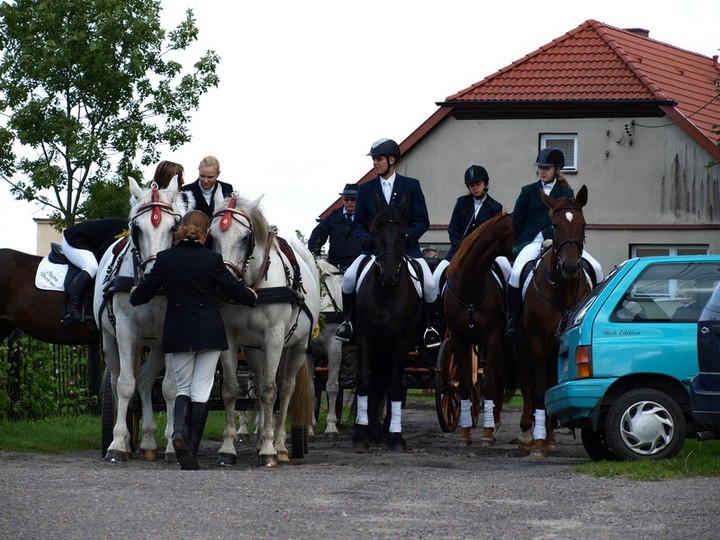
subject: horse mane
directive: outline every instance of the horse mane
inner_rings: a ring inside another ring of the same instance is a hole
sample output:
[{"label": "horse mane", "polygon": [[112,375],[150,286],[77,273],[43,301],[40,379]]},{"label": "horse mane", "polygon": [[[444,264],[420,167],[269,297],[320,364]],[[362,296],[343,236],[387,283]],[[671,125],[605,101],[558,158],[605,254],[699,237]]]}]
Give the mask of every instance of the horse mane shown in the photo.
[{"label": "horse mane", "polygon": [[485,222],[463,239],[447,270],[448,274],[456,272],[470,252],[476,247],[476,241],[478,244],[477,248],[484,251],[494,244],[500,239],[500,235],[496,234],[490,234],[489,231],[504,220],[508,220],[512,217],[510,213],[500,213]]},{"label": "horse mane", "polygon": [[[235,208],[242,211],[250,217],[251,225],[255,239],[256,245],[262,248],[266,248],[269,241],[269,232],[270,226],[261,209],[259,203],[259,199],[252,201],[239,197],[236,198]],[[231,199],[229,198],[222,201],[221,205],[216,209],[219,210],[228,207]]]}]

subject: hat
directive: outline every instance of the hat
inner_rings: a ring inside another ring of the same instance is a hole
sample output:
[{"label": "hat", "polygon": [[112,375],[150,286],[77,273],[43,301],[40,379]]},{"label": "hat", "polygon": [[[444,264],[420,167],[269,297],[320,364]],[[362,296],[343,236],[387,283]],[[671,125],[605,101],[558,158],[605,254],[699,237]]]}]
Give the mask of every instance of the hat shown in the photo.
[{"label": "hat", "polygon": [[343,197],[357,197],[359,186],[358,184],[346,184],[343,190],[339,195]]}]

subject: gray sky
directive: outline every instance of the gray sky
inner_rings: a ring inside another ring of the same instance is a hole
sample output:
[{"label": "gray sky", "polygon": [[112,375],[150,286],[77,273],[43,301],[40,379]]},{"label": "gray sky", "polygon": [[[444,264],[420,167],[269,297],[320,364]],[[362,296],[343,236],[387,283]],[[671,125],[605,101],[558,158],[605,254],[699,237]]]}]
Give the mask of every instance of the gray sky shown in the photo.
[{"label": "gray sky", "polygon": [[[200,158],[213,153],[221,162],[221,179],[231,183],[243,196],[254,198],[265,193],[262,206],[269,221],[278,225],[282,235],[292,235],[297,228],[308,236],[320,211],[330,204],[345,183],[356,181],[371,168],[367,152],[373,140],[388,136],[400,142],[438,109],[435,103],[490,75],[590,19],[621,28],[648,28],[651,38],[708,56],[719,54],[720,1],[714,0],[687,0],[681,4],[665,0],[607,0],[601,3],[560,0],[554,2],[520,1],[493,3],[476,0],[329,0],[242,2],[211,0],[164,0],[163,22],[166,30],[177,25],[187,8],[193,8],[200,32],[198,44],[181,61],[187,64],[209,48],[220,54],[220,86],[204,96],[191,124],[193,141],[175,152],[166,151],[161,157],[184,164],[187,182],[195,180]],[[0,246],[35,252],[35,218],[48,215],[32,203],[12,200],[5,185],[0,185],[0,201],[5,219],[0,231]],[[149,180],[155,167],[145,171]]]}]

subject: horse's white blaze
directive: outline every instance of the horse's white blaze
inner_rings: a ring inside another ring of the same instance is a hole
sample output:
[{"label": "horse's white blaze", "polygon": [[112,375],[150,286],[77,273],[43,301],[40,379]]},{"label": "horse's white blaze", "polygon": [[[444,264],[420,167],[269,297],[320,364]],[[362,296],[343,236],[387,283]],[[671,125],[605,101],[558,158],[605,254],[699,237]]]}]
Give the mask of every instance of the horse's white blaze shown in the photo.
[{"label": "horse's white blaze", "polygon": [[568,222],[572,222],[574,217],[572,213],[573,212],[568,211],[565,214],[566,219]]}]

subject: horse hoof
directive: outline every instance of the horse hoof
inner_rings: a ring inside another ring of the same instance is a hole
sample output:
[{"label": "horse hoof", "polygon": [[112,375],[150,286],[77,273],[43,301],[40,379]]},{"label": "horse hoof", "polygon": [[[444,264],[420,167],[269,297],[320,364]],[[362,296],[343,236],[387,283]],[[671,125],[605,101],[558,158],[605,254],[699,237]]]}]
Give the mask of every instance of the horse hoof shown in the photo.
[{"label": "horse hoof", "polygon": [[178,463],[178,461],[175,453],[166,452],[164,456],[164,463],[169,464],[173,464],[173,465]]},{"label": "horse hoof", "polygon": [[274,468],[278,466],[277,457],[274,455],[258,455],[259,464],[263,467],[270,468]]},{"label": "horse hoof", "polygon": [[108,450],[103,460],[110,463],[124,463],[129,460],[129,456],[127,453],[114,450]]},{"label": "horse hoof", "polygon": [[522,431],[518,438],[518,445],[521,450],[526,450],[530,449],[533,443],[533,437],[529,429],[528,431]]},{"label": "horse hoof", "polygon": [[227,453],[219,453],[216,462],[217,465],[222,466],[229,466],[236,465],[237,459],[236,455],[231,454]]},{"label": "horse hoof", "polygon": [[465,447],[471,446],[472,443],[470,431],[470,428],[461,428],[459,435],[459,442],[460,446]]},{"label": "horse hoof", "polygon": [[486,448],[492,446],[494,446],[496,442],[496,438],[494,434],[496,428],[484,428],[481,438],[480,444],[481,448]]},{"label": "horse hoof", "polygon": [[558,446],[556,441],[547,441],[546,444],[546,450],[549,452],[557,452],[558,450]]},{"label": "horse hoof", "polygon": [[277,457],[277,461],[280,462],[290,462],[290,459],[287,451],[278,451]]},{"label": "horse hoof", "polygon": [[359,453],[365,453],[367,452],[369,448],[369,444],[367,440],[362,440],[364,441],[353,441],[352,446],[354,452]]},{"label": "horse hoof", "polygon": [[530,456],[534,458],[543,458],[543,459],[547,457],[546,449],[545,440],[539,439],[535,441],[530,452]]},{"label": "horse hoof", "polygon": [[400,433],[390,433],[388,439],[387,447],[390,451],[395,452],[404,452],[407,448],[407,444],[403,437],[402,437]]},{"label": "horse hoof", "polygon": [[140,456],[142,460],[149,461],[156,461],[157,459],[157,450],[151,449],[141,449],[140,452]]}]

